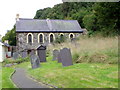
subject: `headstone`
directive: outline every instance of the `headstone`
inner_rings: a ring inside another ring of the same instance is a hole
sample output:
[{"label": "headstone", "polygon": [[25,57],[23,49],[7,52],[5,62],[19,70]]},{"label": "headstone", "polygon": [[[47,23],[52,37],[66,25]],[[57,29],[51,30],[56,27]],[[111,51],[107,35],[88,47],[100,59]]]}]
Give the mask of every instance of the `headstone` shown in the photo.
[{"label": "headstone", "polygon": [[22,54],[22,58],[28,57],[27,56],[27,51],[23,51]]},{"label": "headstone", "polygon": [[53,61],[56,60],[58,60],[58,56],[59,52],[56,48],[53,52]]},{"label": "headstone", "polygon": [[38,68],[40,66],[40,62],[38,56],[37,55],[33,55],[29,58],[31,59],[31,63],[32,69]]},{"label": "headstone", "polygon": [[64,66],[68,66],[73,65],[71,53],[70,49],[66,48],[64,48],[60,51],[61,53],[60,52],[61,56],[62,64]]},{"label": "headstone", "polygon": [[61,49],[58,55],[58,63],[61,63],[62,62],[61,57]]},{"label": "headstone", "polygon": [[13,59],[15,60],[19,57],[19,53],[18,52],[14,52],[13,55]]},{"label": "headstone", "polygon": [[40,62],[46,62],[46,46],[41,45],[41,46],[38,47],[37,50],[38,55]]},{"label": "headstone", "polygon": [[35,55],[35,50],[33,48],[30,53],[30,56]]}]

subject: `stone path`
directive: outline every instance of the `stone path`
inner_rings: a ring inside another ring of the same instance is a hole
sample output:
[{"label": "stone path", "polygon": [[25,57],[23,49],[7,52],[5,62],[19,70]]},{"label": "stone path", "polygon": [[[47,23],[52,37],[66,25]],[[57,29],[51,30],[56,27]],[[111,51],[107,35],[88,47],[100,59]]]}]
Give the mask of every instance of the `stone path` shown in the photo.
[{"label": "stone path", "polygon": [[27,76],[25,70],[21,68],[17,68],[15,73],[13,74],[12,79],[15,84],[18,88],[50,88],[48,86],[38,83],[38,82],[31,79]]}]

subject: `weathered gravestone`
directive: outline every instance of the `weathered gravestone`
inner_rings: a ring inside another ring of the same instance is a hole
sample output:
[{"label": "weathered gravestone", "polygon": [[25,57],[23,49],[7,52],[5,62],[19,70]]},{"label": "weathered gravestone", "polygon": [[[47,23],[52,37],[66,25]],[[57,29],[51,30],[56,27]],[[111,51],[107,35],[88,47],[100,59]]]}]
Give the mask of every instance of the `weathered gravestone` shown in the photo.
[{"label": "weathered gravestone", "polygon": [[35,50],[33,48],[30,53],[30,57],[31,56],[35,54]]},{"label": "weathered gravestone", "polygon": [[56,60],[58,60],[58,56],[59,52],[56,48],[53,52],[53,61]]},{"label": "weathered gravestone", "polygon": [[21,55],[22,57],[23,58],[27,57],[27,51],[23,50],[25,51],[20,52],[23,54]]},{"label": "weathered gravestone", "polygon": [[58,63],[61,63],[62,62],[61,57],[61,49],[58,55]]},{"label": "weathered gravestone", "polygon": [[38,68],[40,65],[39,57],[36,55],[32,55],[31,57],[30,55],[32,69]]},{"label": "weathered gravestone", "polygon": [[38,55],[40,62],[46,62],[46,46],[41,45],[41,46],[38,47],[37,50]]},{"label": "weathered gravestone", "polygon": [[14,52],[13,55],[13,59],[15,60],[19,57],[19,53],[18,52]]},{"label": "weathered gravestone", "polygon": [[64,66],[68,66],[73,65],[71,53],[70,49],[66,48],[64,48],[60,51],[61,53],[61,58],[63,67]]}]

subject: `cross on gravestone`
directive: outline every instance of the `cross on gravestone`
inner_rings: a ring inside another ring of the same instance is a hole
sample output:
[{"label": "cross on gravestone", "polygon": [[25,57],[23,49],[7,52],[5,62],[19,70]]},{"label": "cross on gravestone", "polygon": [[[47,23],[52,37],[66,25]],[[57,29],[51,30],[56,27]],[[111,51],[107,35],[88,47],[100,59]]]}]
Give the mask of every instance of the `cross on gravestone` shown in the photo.
[{"label": "cross on gravestone", "polygon": [[66,48],[64,48],[60,51],[61,53],[61,57],[60,57],[62,61],[62,65],[64,66],[68,66],[73,65],[71,53],[70,49]]},{"label": "cross on gravestone", "polygon": [[15,60],[19,57],[19,53],[18,52],[14,52],[13,55],[13,59]]},{"label": "cross on gravestone", "polygon": [[61,57],[61,49],[60,52],[58,54],[58,63],[61,63],[62,62]]},{"label": "cross on gravestone", "polygon": [[37,52],[40,62],[46,62],[46,46],[41,45],[41,47],[40,45],[37,49]]},{"label": "cross on gravestone", "polygon": [[32,69],[34,69],[40,67],[40,63],[39,59],[37,55],[33,55],[29,58],[31,59],[31,63]]},{"label": "cross on gravestone", "polygon": [[56,48],[53,52],[53,61],[56,60],[58,60],[58,56],[59,52]]}]

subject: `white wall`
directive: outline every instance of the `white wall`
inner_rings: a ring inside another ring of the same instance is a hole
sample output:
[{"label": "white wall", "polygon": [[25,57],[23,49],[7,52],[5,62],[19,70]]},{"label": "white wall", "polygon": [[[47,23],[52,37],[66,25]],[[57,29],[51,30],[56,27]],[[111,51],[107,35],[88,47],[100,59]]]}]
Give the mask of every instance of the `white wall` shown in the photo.
[{"label": "white wall", "polygon": [[8,52],[7,47],[5,47],[1,42],[0,45],[0,62],[3,62],[6,57],[6,52]]},{"label": "white wall", "polygon": [[4,61],[3,60],[2,51],[2,44],[0,44],[0,62]]}]

